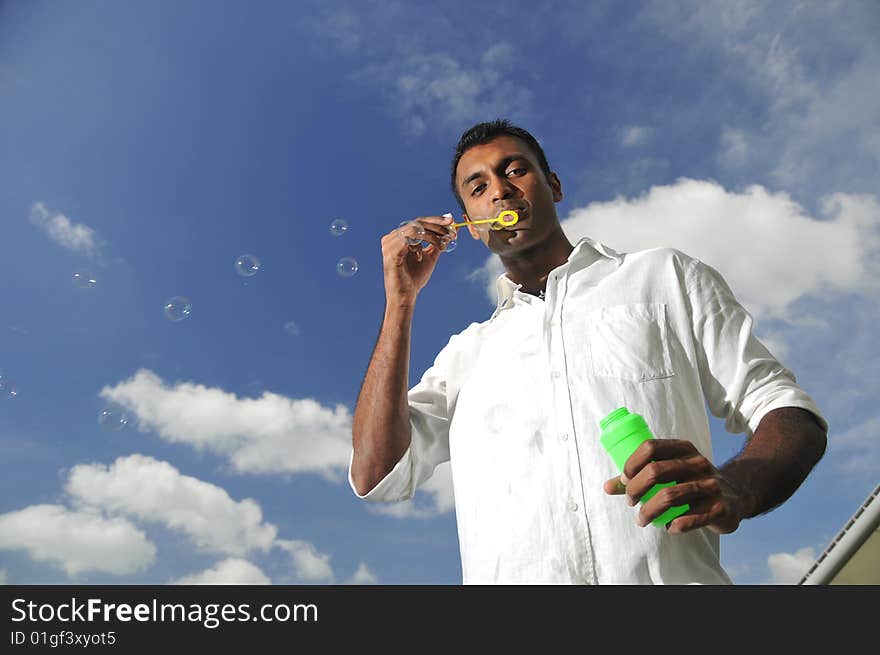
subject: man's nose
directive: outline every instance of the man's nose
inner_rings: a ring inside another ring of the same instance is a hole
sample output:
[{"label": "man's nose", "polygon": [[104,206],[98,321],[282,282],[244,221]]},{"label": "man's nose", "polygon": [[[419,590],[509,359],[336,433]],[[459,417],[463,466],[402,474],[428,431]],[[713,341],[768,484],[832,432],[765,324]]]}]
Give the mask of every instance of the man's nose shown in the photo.
[{"label": "man's nose", "polygon": [[507,177],[500,177],[492,183],[491,198],[493,202],[508,199],[516,196],[518,190],[510,181]]}]

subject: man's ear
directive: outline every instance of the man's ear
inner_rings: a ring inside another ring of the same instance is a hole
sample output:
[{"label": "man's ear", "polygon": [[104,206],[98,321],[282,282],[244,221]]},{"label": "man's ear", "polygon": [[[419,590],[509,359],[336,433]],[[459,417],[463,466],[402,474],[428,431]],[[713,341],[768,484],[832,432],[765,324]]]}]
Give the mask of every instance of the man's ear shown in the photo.
[{"label": "man's ear", "polygon": [[551,172],[548,177],[548,182],[550,185],[553,194],[554,202],[559,202],[563,199],[562,187],[561,182],[555,172]]},{"label": "man's ear", "polygon": [[467,214],[462,214],[463,218],[468,224],[468,230],[474,240],[480,240],[480,235],[476,228],[470,223],[470,219],[468,218]]}]

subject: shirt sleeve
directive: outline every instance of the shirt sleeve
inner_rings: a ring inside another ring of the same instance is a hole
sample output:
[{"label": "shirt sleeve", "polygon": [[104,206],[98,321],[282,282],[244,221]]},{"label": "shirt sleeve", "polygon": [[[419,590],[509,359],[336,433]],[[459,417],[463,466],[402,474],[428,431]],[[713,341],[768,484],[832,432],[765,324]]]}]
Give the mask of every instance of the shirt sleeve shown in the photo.
[{"label": "shirt sleeve", "polygon": [[447,377],[449,368],[455,359],[460,335],[454,335],[416,385],[409,390],[408,399],[411,430],[411,443],[393,469],[375,486],[366,494],[362,495],[357,492],[351,476],[351,465],[354,453],[352,449],[348,475],[350,487],[358,497],[370,501],[394,502],[411,499],[417,488],[432,476],[437,466],[449,460],[449,428],[450,412],[447,397]]},{"label": "shirt sleeve", "polygon": [[753,317],[737,300],[720,273],[709,265],[695,259],[690,262],[686,278],[686,284],[691,304],[696,356],[704,395],[712,415],[725,420],[726,431],[737,434],[745,432],[750,439],[763,417],[772,410],[784,407],[798,407],[812,412],[827,431],[828,424],[814,401],[798,384],[794,373],[783,366],[753,334]]}]

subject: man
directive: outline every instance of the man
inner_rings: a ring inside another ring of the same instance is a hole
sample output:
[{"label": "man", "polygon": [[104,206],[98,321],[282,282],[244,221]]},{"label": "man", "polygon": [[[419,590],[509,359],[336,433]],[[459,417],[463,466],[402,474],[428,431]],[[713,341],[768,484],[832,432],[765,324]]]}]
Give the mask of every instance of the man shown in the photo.
[{"label": "man", "polygon": [[[501,120],[474,126],[462,135],[452,166],[452,185],[467,221],[513,209],[520,215],[516,225],[497,230],[468,229],[500,258],[507,272],[498,278],[498,306],[490,318],[453,336],[418,383],[408,392],[410,329],[418,293],[427,283],[449,239],[450,217],[426,216],[382,238],[386,306],[381,330],[355,409],[349,482],[358,497],[379,501],[405,500],[445,461],[451,462],[464,584],[729,584],[719,560],[719,534],[735,532],[742,520],[767,512],[790,497],[825,452],[827,422],[793,377],[752,334],[752,320],[715,269],[670,247],[621,254],[586,237],[571,245],[560,226],[554,205],[562,199],[562,185],[535,139],[524,130]],[[599,442],[599,420],[621,405],[644,416],[655,436],[629,457],[621,476]],[[733,432],[748,434],[743,451],[720,467],[714,466],[706,406]],[[660,529],[650,523],[670,507],[688,503],[690,510]],[[639,498],[657,483],[676,481],[642,505]],[[428,246],[409,245],[421,238]]]}]

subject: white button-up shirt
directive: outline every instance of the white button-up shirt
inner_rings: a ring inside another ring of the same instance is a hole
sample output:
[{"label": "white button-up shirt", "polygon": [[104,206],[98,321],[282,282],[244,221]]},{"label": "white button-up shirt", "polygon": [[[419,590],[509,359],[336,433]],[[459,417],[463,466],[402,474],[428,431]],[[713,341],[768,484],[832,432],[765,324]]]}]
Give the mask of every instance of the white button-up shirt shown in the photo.
[{"label": "white button-up shirt", "polygon": [[752,434],[767,411],[786,406],[806,408],[824,421],[812,399],[797,385],[795,377],[752,334],[753,321],[715,269],[669,247],[621,254],[588,238],[582,238],[566,262],[549,273],[545,300],[526,294],[504,274],[497,280],[498,306],[490,318],[453,336],[408,395],[413,441],[398,463],[368,494],[357,496],[372,501],[408,500],[439,464],[450,460],[464,584],[730,584],[720,562],[718,535],[705,528],[674,536],[652,524],[640,528],[635,522],[639,507],[630,507],[622,497],[604,494],[603,482],[619,473],[599,442],[599,420],[621,405],[645,417],[656,438],[688,439],[711,461],[712,449],[706,406],[733,433]]}]

